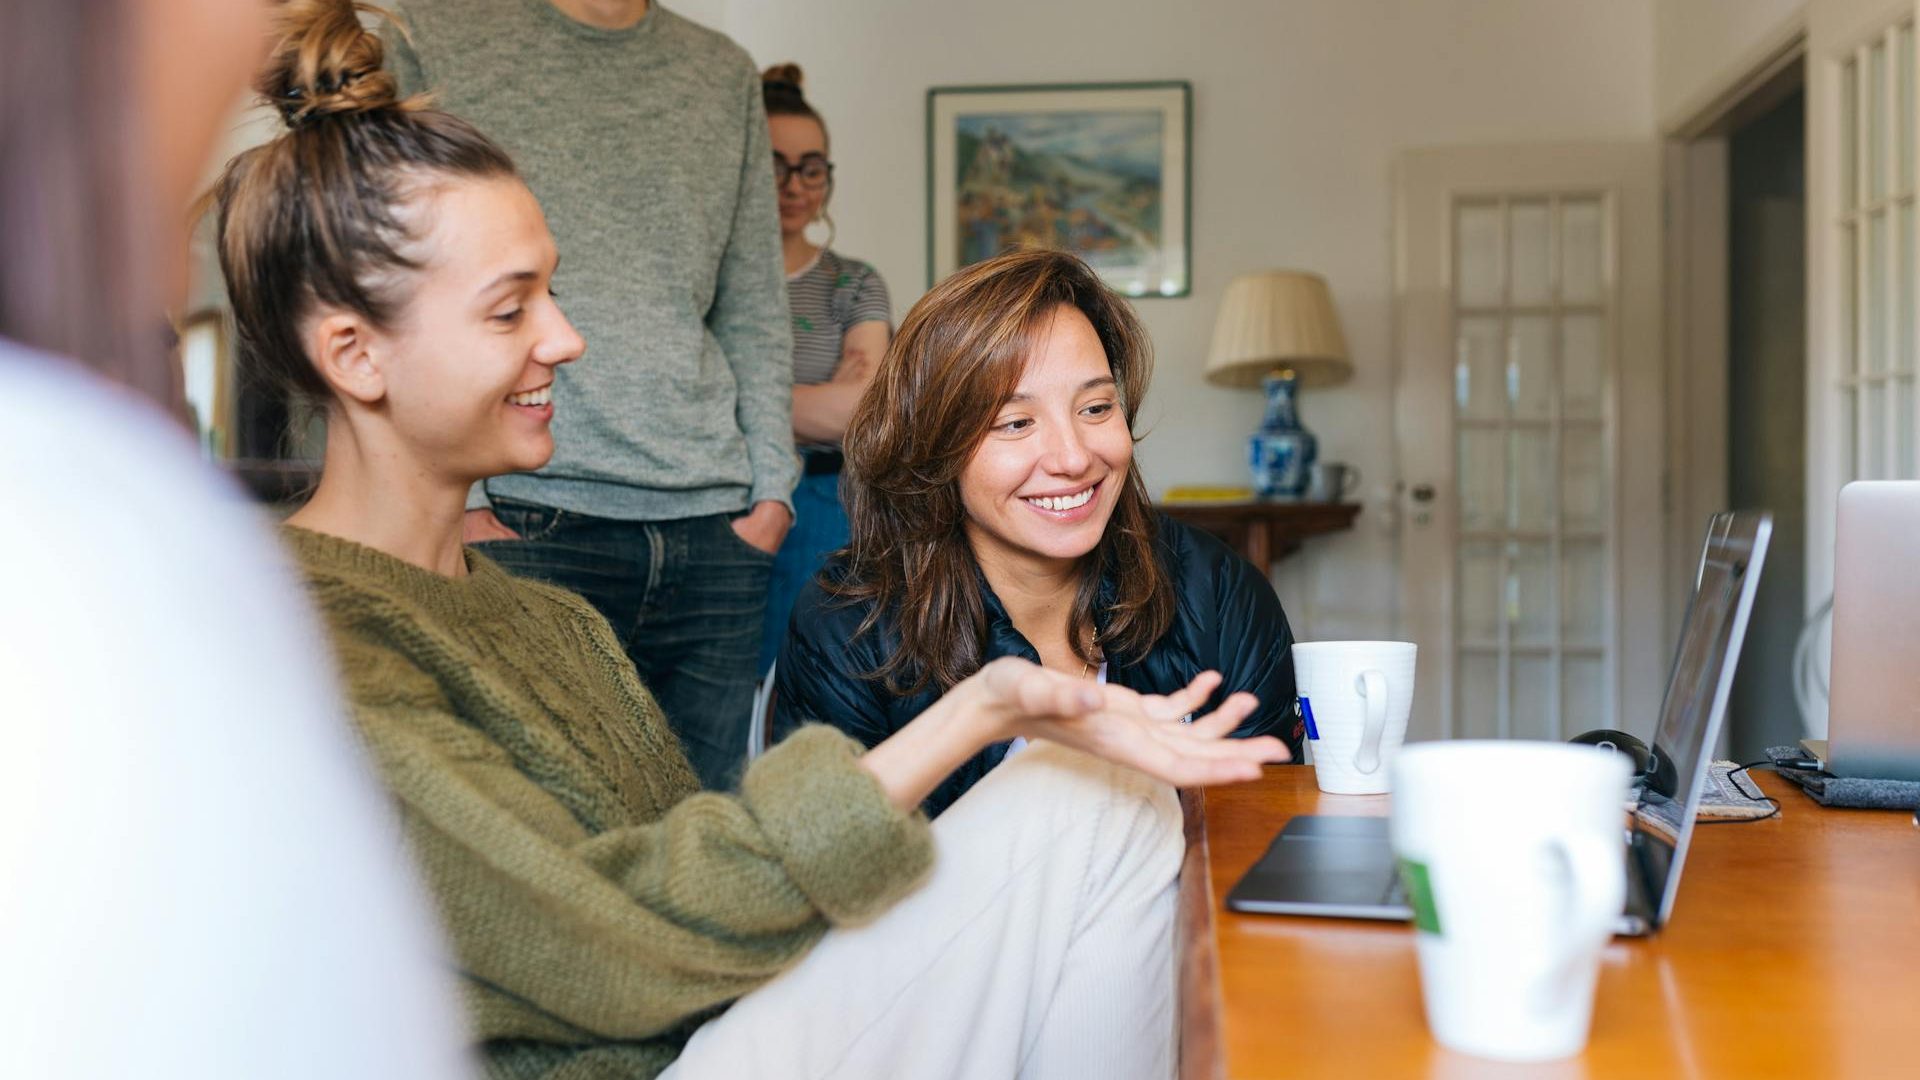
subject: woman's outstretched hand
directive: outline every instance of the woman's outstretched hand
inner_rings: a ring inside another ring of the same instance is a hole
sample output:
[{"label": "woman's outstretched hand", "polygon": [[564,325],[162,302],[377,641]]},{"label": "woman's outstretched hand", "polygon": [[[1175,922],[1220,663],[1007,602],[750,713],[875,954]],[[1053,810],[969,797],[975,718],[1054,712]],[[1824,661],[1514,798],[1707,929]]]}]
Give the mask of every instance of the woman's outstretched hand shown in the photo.
[{"label": "woman's outstretched hand", "polygon": [[1114,684],[1093,684],[1010,657],[988,664],[970,682],[979,682],[988,709],[1001,717],[1006,738],[1018,735],[1057,742],[1132,768],[1180,787],[1240,782],[1258,778],[1263,764],[1290,761],[1287,747],[1272,735],[1238,740],[1227,738],[1259,704],[1252,694],[1231,694],[1216,711],[1186,723],[1183,719],[1198,712],[1222,681],[1218,672],[1206,671],[1185,687],[1168,695],[1144,695]]},{"label": "woman's outstretched hand", "polygon": [[911,811],[946,776],[985,746],[1018,736],[1054,741],[1130,767],[1177,786],[1213,785],[1256,779],[1264,763],[1289,761],[1286,745],[1271,736],[1243,739],[1226,738],[1258,705],[1250,693],[1232,694],[1217,711],[1186,724],[1182,720],[1202,707],[1222,681],[1218,672],[1205,672],[1186,687],[1169,695],[1142,695],[1118,685],[1102,685],[1049,670],[1025,660],[1002,657],[956,685],[916,719],[867,752],[861,761],[896,806]]}]

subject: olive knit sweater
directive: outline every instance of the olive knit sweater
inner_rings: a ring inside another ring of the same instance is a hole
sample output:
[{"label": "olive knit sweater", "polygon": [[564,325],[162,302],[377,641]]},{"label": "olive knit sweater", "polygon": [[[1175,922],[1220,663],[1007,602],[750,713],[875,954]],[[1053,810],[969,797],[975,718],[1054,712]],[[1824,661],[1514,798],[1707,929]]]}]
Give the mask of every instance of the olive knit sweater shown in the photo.
[{"label": "olive knit sweater", "polygon": [[284,532],[330,625],[358,727],[399,804],[412,850],[432,889],[460,960],[470,1013],[491,1075],[502,1077],[652,1077],[669,1065],[699,1021],[799,960],[830,926],[869,919],[910,890],[932,863],[931,835],[923,817],[898,812],[857,762],[860,745],[829,727],[803,729],[750,766],[737,796],[699,792],[689,764],[607,623],[580,597],[510,575],[470,548],[467,577],[448,578],[342,539],[290,527]]}]

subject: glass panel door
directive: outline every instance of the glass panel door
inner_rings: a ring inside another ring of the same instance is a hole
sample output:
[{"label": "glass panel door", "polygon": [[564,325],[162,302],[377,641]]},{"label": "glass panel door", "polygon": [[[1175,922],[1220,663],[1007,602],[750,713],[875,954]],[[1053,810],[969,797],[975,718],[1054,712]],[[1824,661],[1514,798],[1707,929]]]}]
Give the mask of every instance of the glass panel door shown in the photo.
[{"label": "glass panel door", "polygon": [[1455,737],[1564,738],[1615,714],[1610,695],[1614,611],[1611,454],[1615,324],[1617,315],[1609,256],[1616,232],[1612,202],[1602,191],[1569,191],[1455,198],[1452,212],[1453,270],[1450,303],[1454,336],[1455,584],[1453,731]]}]

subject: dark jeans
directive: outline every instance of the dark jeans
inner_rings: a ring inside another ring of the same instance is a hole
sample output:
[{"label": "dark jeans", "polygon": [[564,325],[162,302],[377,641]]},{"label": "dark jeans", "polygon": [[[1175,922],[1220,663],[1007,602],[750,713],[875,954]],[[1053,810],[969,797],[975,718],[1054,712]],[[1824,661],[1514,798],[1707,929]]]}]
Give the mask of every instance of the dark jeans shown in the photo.
[{"label": "dark jeans", "polygon": [[744,764],[760,637],[773,556],[746,543],[733,530],[726,514],[656,523],[617,521],[495,498],[494,513],[523,540],[485,542],[480,549],[512,573],[552,583],[580,594],[607,618],[642,679],[661,706],[704,786],[721,791],[736,786]]}]

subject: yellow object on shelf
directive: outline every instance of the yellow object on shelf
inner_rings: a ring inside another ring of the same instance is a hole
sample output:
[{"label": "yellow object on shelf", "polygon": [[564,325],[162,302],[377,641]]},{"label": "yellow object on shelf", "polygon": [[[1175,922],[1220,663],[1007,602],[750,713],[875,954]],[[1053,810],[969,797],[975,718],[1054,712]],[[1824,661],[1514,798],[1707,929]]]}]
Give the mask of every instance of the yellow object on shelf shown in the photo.
[{"label": "yellow object on shelf", "polygon": [[1169,503],[1233,503],[1254,501],[1254,491],[1248,487],[1208,486],[1189,485],[1171,487],[1166,490],[1162,501]]}]

